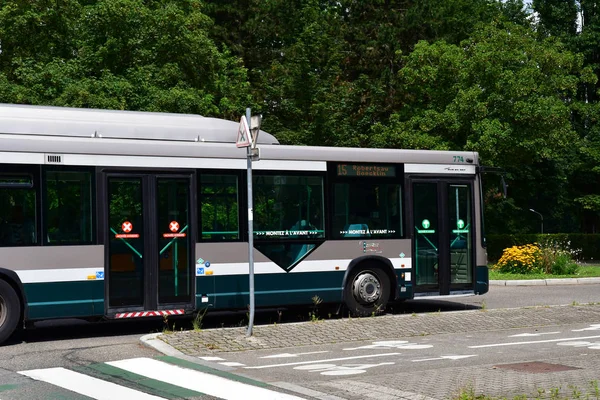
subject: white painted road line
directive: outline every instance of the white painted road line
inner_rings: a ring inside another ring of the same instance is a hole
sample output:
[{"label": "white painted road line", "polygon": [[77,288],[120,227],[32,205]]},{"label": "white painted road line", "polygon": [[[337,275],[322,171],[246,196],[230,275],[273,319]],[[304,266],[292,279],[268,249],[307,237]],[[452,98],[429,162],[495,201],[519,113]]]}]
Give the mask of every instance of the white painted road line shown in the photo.
[{"label": "white painted road line", "polygon": [[300,356],[305,355],[310,355],[315,354],[326,353],[330,351],[312,351],[314,352],[296,353],[297,354],[289,353],[285,353],[272,355],[261,357],[259,357],[263,359],[272,358],[291,358]]},{"label": "white painted road line", "polygon": [[504,343],[500,343],[484,345],[468,346],[468,348],[482,348],[497,347],[517,345],[530,344],[545,343],[565,341],[572,341],[585,339],[589,339],[600,338],[600,336],[590,336],[586,337],[566,338],[534,341],[514,342]]},{"label": "white painted road line", "polygon": [[448,359],[449,360],[453,360],[453,361],[466,358],[474,357],[477,355],[451,355],[449,356],[443,356],[435,358],[420,359],[412,360],[410,361],[415,362],[432,361]]},{"label": "white painted road line", "polygon": [[221,362],[218,364],[230,367],[239,367],[244,366],[246,365],[238,362]]},{"label": "white painted road line", "polygon": [[411,343],[407,341],[399,340],[395,340],[391,341],[378,341],[374,342],[370,345],[363,346],[351,348],[345,348],[342,350],[350,350],[373,349],[384,349],[388,350],[395,349],[409,349],[411,350],[433,348],[433,345],[427,344],[421,344]]},{"label": "white painted road line", "polygon": [[63,368],[50,368],[44,369],[21,371],[17,372],[33,379],[45,382],[89,397],[98,400],[112,400],[117,399],[140,400],[158,400],[163,398],[144,393],[139,391],[108,382],[79,373]]},{"label": "white painted road line", "polygon": [[579,332],[586,331],[591,330],[589,331],[596,330],[600,330],[600,324],[594,324],[587,328],[571,330],[574,332]]},{"label": "white painted road line", "polygon": [[559,334],[562,332],[557,331],[556,332],[552,332],[536,333],[525,333],[508,336],[511,337],[534,337],[538,336],[555,334]]},{"label": "white painted road line", "polygon": [[244,367],[247,369],[261,369],[278,367],[287,366],[301,365],[310,364],[323,363],[335,361],[341,361],[359,359],[380,357],[396,355],[400,355],[402,353],[384,353],[386,354],[365,355],[361,356],[347,357],[331,359],[299,362],[278,364],[267,365],[250,367]]},{"label": "white painted road line", "polygon": [[201,359],[205,361],[225,361],[225,359],[219,357],[215,357],[212,356],[208,357],[198,357]]},{"label": "white painted road line", "polygon": [[299,400],[302,398],[243,383],[218,376],[202,372],[181,367],[149,358],[135,358],[131,359],[105,363],[125,370],[150,378],[223,399],[232,400],[244,399],[279,400]]}]

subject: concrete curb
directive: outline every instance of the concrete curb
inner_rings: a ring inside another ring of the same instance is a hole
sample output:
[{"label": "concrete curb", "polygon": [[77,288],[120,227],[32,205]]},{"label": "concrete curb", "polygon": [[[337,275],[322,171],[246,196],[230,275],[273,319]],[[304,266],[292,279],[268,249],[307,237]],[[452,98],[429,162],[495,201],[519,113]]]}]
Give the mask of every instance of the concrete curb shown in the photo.
[{"label": "concrete curb", "polygon": [[489,283],[490,286],[541,286],[564,285],[591,284],[600,284],[600,277],[593,277],[589,278],[566,278],[544,279],[518,280],[491,280]]},{"label": "concrete curb", "polygon": [[152,334],[145,335],[140,338],[140,342],[145,346],[153,349],[165,355],[169,356],[182,358],[187,357],[184,353],[176,349],[170,345],[159,339],[158,336],[163,335],[162,333],[154,333]]}]

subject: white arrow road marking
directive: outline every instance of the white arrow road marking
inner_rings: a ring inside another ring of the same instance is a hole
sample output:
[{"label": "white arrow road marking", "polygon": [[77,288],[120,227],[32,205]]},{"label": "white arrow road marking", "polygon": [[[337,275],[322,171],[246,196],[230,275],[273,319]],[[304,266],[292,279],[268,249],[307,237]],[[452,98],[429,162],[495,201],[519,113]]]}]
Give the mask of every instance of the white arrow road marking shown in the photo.
[{"label": "white arrow road marking", "polygon": [[447,359],[452,360],[456,360],[478,356],[476,355],[452,355],[448,356],[442,356],[437,358],[433,358],[423,359],[412,360],[412,362],[416,362],[431,361]]},{"label": "white arrow road marking", "polygon": [[296,367],[293,369],[298,370],[307,370],[311,372],[319,372],[323,375],[334,376],[340,376],[361,374],[367,372],[366,369],[379,366],[386,365],[394,365],[394,362],[383,362],[385,363],[373,364],[350,364],[338,366],[334,364],[326,364],[308,365]]},{"label": "white arrow road marking", "polygon": [[593,339],[600,338],[600,336],[587,336],[589,337],[570,338],[554,339],[534,341],[513,342],[507,343],[500,343],[483,345],[469,346],[467,348],[481,348],[496,347],[516,345],[530,344],[545,343],[565,341],[569,341],[585,339]]},{"label": "white arrow road marking", "polygon": [[326,353],[330,351],[315,351],[313,352],[309,352],[293,354],[291,353],[285,353],[261,357],[259,357],[263,359],[270,358],[292,358],[304,355],[308,355],[315,354]]},{"label": "white arrow road marking", "polygon": [[581,329],[571,330],[574,332],[579,332],[591,330],[590,331],[596,330],[600,330],[600,324],[594,324],[590,326],[591,327]]},{"label": "white arrow road marking", "polygon": [[408,349],[412,350],[417,349],[424,349],[433,347],[433,345],[425,344],[419,345],[421,344],[409,343],[408,341],[397,340],[393,341],[378,341],[374,342],[370,345],[368,345],[352,348],[346,348],[343,350],[349,350],[372,349],[389,349],[393,348],[400,349]]},{"label": "white arrow road marking", "polygon": [[525,333],[508,336],[511,337],[534,337],[544,335],[558,334],[562,332],[552,332],[534,333]]},{"label": "white arrow road marking", "polygon": [[310,361],[287,363],[258,366],[248,367],[244,367],[247,369],[260,369],[277,367],[299,365],[312,364],[329,362],[336,361],[341,361],[357,359],[369,358],[391,356],[395,355],[399,355],[402,353],[385,353],[383,354],[368,355],[349,357],[337,358],[333,359],[321,360]]}]

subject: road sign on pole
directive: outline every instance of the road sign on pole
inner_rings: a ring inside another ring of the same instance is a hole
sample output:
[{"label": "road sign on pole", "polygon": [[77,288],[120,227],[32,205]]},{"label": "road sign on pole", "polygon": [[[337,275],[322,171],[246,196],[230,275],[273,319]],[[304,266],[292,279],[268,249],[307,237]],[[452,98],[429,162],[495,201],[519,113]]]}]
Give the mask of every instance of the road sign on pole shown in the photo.
[{"label": "road sign on pole", "polygon": [[251,146],[251,140],[250,131],[247,120],[246,116],[242,116],[241,118],[236,141],[236,145],[238,148],[247,147]]},{"label": "road sign on pole", "polygon": [[253,225],[253,199],[252,176],[252,162],[260,160],[260,150],[257,146],[258,135],[262,119],[262,116],[251,116],[251,108],[246,108],[246,115],[241,117],[240,125],[238,129],[238,134],[236,142],[236,147],[246,147],[247,167],[247,192],[248,214],[248,251],[249,273],[249,320],[247,336],[251,336],[253,330],[255,309],[254,264],[253,252],[254,248],[253,241],[254,230]]},{"label": "road sign on pole", "polygon": [[262,119],[262,115],[254,115],[256,116],[251,116],[250,120],[250,124],[252,128],[251,130],[250,128],[251,136],[251,145],[252,149],[256,149],[257,147],[257,143],[260,130],[260,127]]}]

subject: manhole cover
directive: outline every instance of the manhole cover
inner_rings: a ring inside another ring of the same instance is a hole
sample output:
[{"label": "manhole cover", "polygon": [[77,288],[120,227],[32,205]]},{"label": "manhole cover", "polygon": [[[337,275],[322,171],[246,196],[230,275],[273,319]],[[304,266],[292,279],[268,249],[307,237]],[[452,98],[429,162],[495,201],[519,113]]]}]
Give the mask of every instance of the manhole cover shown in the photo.
[{"label": "manhole cover", "polygon": [[572,370],[581,369],[564,365],[547,363],[543,362],[525,362],[523,363],[519,363],[498,365],[493,368],[511,369],[518,372],[539,373],[544,373],[565,371]]}]

